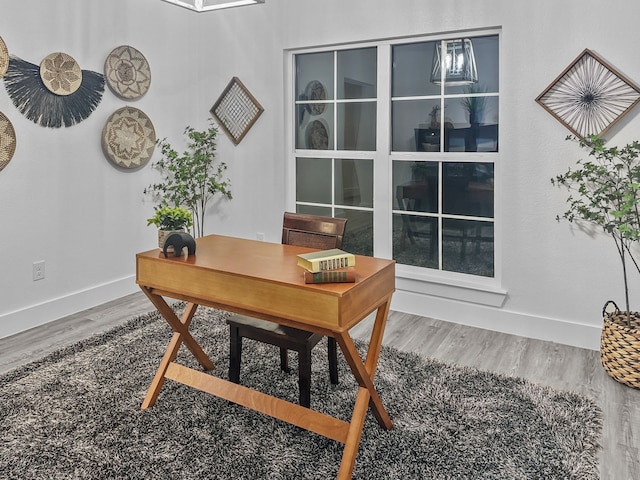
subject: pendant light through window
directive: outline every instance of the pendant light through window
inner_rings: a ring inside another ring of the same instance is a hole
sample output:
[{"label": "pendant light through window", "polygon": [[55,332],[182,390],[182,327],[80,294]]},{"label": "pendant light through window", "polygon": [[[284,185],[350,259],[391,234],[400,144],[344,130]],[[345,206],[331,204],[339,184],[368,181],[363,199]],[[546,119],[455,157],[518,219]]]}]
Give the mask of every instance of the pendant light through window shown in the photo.
[{"label": "pendant light through window", "polygon": [[431,83],[440,84],[444,81],[445,86],[471,85],[478,82],[478,74],[472,41],[468,38],[462,39],[444,40],[436,44],[435,48],[431,78]]}]

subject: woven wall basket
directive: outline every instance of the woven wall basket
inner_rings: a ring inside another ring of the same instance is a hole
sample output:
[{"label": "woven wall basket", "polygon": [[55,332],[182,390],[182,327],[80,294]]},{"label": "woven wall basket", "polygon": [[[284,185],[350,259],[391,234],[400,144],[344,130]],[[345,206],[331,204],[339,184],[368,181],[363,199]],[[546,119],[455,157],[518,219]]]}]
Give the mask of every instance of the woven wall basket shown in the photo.
[{"label": "woven wall basket", "polygon": [[604,313],[604,323],[601,338],[601,345],[600,349],[602,365],[611,377],[621,383],[634,388],[640,388],[640,313],[634,311],[630,315],[630,321],[628,325],[626,312],[620,311],[616,306],[614,312]]}]

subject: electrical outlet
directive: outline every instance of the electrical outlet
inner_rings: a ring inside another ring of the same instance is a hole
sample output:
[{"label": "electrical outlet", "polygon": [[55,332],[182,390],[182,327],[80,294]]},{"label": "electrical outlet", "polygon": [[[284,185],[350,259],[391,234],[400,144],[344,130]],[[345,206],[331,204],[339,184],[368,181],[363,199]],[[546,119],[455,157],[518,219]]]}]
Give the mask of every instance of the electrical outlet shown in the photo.
[{"label": "electrical outlet", "polygon": [[45,278],[45,262],[43,259],[42,261],[38,261],[33,263],[32,268],[33,277],[33,281],[41,280]]},{"label": "electrical outlet", "polygon": [[262,241],[266,240],[265,239],[265,234],[261,232],[258,232],[256,235],[257,240]]}]

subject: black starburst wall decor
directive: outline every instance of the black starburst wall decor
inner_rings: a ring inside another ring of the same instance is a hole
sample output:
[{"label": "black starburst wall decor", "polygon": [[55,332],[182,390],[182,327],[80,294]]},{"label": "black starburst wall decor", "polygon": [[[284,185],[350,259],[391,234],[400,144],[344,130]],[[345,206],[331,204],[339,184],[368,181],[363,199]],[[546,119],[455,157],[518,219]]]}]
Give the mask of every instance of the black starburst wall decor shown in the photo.
[{"label": "black starburst wall decor", "polygon": [[640,90],[629,80],[587,48],[538,96],[536,101],[575,135],[580,138],[596,135],[601,136],[634,107],[640,100]]},{"label": "black starburst wall decor", "polygon": [[8,69],[4,77],[5,88],[14,105],[25,117],[42,126],[55,128],[72,126],[89,117],[101,101],[104,90],[105,80],[102,74],[87,70],[82,70],[71,56],[60,52],[49,54],[38,66],[10,54]]}]

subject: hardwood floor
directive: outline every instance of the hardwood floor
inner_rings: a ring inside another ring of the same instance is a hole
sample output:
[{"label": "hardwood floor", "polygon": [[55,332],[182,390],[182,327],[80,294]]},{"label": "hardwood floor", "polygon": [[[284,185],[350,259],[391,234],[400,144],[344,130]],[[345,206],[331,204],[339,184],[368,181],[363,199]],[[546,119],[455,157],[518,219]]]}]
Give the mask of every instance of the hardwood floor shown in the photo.
[{"label": "hardwood floor", "polygon": [[[612,380],[601,367],[598,352],[448,323],[433,319],[395,312],[391,312],[384,338],[384,343],[406,351],[412,351],[444,361],[526,378],[536,383],[583,394],[595,400],[603,410],[604,422],[600,463],[601,480],[640,480],[640,390],[629,388]],[[143,293],[136,293],[10,337],[0,339],[0,374],[41,357],[57,349],[122,323],[132,316],[152,310],[152,305]],[[353,337],[368,340],[371,322],[367,319],[351,331]]]}]

